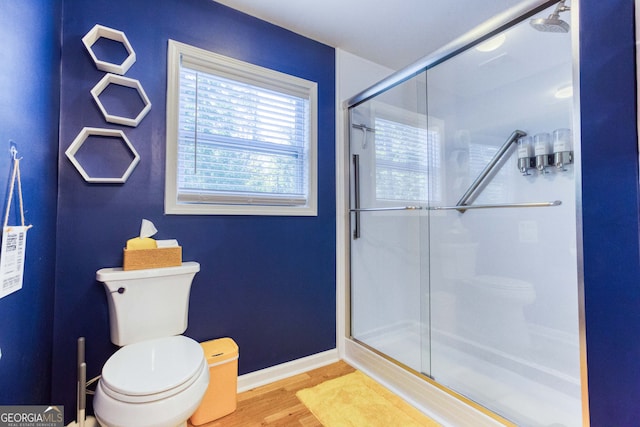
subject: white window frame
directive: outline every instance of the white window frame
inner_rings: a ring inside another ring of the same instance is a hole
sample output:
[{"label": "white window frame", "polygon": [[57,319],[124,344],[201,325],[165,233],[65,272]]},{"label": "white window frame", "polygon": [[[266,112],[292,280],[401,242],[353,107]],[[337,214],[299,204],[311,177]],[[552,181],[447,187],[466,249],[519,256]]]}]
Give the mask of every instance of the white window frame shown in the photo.
[{"label": "white window frame", "polygon": [[[318,106],[317,83],[231,58],[169,39],[167,59],[167,112],[165,202],[165,214],[222,215],[266,215],[289,216],[317,216],[317,128]],[[207,197],[207,201],[190,203],[178,202],[178,172],[177,163],[179,123],[179,102],[180,70],[183,60],[187,60],[191,68],[196,67],[202,71],[289,94],[293,92],[309,98],[308,149],[307,203],[300,205],[270,205],[267,199],[263,204],[255,199],[242,202],[225,200],[224,196],[212,202],[212,197]]]}]

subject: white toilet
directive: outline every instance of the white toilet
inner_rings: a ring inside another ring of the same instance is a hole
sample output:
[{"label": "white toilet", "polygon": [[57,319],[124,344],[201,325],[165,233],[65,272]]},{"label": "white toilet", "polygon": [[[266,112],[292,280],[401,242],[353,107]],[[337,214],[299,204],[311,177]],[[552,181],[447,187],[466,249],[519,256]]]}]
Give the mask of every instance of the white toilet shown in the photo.
[{"label": "white toilet", "polygon": [[[475,329],[475,336],[482,336],[486,343],[497,349],[512,353],[516,353],[523,357],[530,352],[531,344],[530,329],[525,314],[525,307],[535,302],[536,294],[534,286],[529,282],[509,277],[478,275],[464,283],[468,286],[468,295],[471,301],[469,311],[473,312],[479,308],[481,309],[471,324]],[[488,309],[491,314],[487,315]]]},{"label": "white toilet", "polygon": [[[478,341],[505,352],[524,354],[530,351],[531,339],[524,308],[536,301],[536,292],[533,284],[516,278],[491,275],[481,275],[477,273],[478,244],[471,242],[461,224],[458,224],[454,230],[460,237],[457,242],[445,243],[437,247],[434,253],[434,261],[431,265],[435,272],[434,277],[444,279],[440,292],[434,295],[434,302],[440,305],[436,313],[441,317],[439,321],[445,325],[451,325],[449,332],[463,334],[466,339]],[[443,309],[446,303],[447,310]]]},{"label": "white toilet", "polygon": [[185,262],[181,266],[151,269],[124,271],[120,268],[104,268],[96,273],[96,279],[104,284],[108,300],[111,340],[115,344],[122,347],[111,356],[105,364],[94,396],[93,407],[98,422],[104,427],[171,427],[186,426],[186,421],[197,409],[207,389],[209,380],[209,369],[201,345],[192,339],[181,335],[187,327],[190,288],[193,278],[200,268],[197,262]]}]

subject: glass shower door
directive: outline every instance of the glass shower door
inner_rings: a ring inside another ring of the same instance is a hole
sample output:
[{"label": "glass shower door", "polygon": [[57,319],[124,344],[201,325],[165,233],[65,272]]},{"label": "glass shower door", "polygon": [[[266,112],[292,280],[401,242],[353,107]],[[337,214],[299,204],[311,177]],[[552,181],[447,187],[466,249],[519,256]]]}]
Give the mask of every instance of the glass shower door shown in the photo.
[{"label": "glass shower door", "polygon": [[[570,28],[571,16],[563,14],[564,25],[540,25],[559,7],[565,12],[561,2],[524,18],[488,41],[427,64],[424,72],[350,107],[351,335],[355,340],[413,370],[428,375],[439,384],[521,426],[582,426],[577,248],[576,167],[581,159],[572,159],[573,113],[571,32],[544,32]],[[468,200],[464,199],[478,176],[486,176]]]},{"label": "glass shower door", "polygon": [[[443,123],[443,139],[441,206],[454,206],[498,150],[515,130],[523,131],[530,136],[521,141],[532,160],[518,163],[519,154],[513,145],[469,205],[490,205],[560,201],[560,206],[540,208],[501,208],[434,211],[430,218],[431,355],[433,379],[520,425],[533,426],[582,426],[579,362],[575,187],[574,164],[554,165],[552,139],[570,135],[573,124],[572,97],[563,97],[562,88],[571,88],[572,78],[571,36],[567,33],[544,33],[532,27],[527,20],[509,29],[492,40],[496,46],[492,51],[481,44],[428,69],[428,113]],[[548,9],[538,15],[546,18],[554,9]]]},{"label": "glass shower door", "polygon": [[429,132],[427,128],[424,73],[350,110],[351,212],[351,334],[354,339],[414,370],[426,373],[430,372],[428,311],[429,301],[427,265],[428,261],[428,217],[425,208],[428,200]]}]

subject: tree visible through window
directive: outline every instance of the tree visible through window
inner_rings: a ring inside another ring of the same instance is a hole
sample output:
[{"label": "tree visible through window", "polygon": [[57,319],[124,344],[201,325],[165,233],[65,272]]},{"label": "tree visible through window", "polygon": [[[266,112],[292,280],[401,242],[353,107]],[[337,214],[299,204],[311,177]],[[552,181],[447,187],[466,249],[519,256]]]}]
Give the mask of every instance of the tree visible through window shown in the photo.
[{"label": "tree visible through window", "polygon": [[[316,181],[316,89],[315,84],[190,47],[173,42],[182,52],[174,69],[177,93],[167,99],[176,106],[175,129],[175,159],[167,160],[175,163],[175,196],[167,195],[167,206],[171,197],[175,197],[175,206],[199,213],[203,211],[202,207],[194,209],[194,205],[230,206],[221,210],[225,213],[279,214],[287,212],[287,206],[294,209],[286,214],[315,215]],[[168,126],[168,152],[170,134]]]}]

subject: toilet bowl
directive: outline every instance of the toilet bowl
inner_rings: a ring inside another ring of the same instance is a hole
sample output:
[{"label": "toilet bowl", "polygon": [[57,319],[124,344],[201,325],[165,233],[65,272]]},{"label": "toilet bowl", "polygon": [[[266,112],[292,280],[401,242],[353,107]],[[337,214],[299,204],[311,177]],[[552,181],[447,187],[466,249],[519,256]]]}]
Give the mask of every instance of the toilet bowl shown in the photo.
[{"label": "toilet bowl", "polygon": [[106,361],[94,395],[93,407],[96,419],[103,427],[173,427],[186,426],[186,421],[197,409],[208,387],[209,379],[208,363],[201,345],[192,339],[181,335],[187,328],[190,289],[195,275],[201,266],[195,262],[184,262],[181,266],[125,271],[121,268],[104,268],[96,273],[96,279],[104,284],[109,310],[111,341],[121,347]]},{"label": "toilet bowl", "polygon": [[531,283],[514,278],[488,275],[479,275],[465,281],[467,292],[465,296],[466,302],[466,324],[472,337],[499,350],[514,354],[526,353],[530,348],[531,344],[530,332],[525,313],[525,307],[533,303],[536,299],[535,288]]},{"label": "toilet bowl", "polygon": [[186,425],[185,421],[198,407],[208,386],[209,372],[205,356],[200,345],[192,339],[182,336],[174,336],[145,341],[123,347],[111,356],[104,366],[94,397],[94,409],[98,422],[105,427],[132,427],[133,423],[138,427],[174,427]]}]

